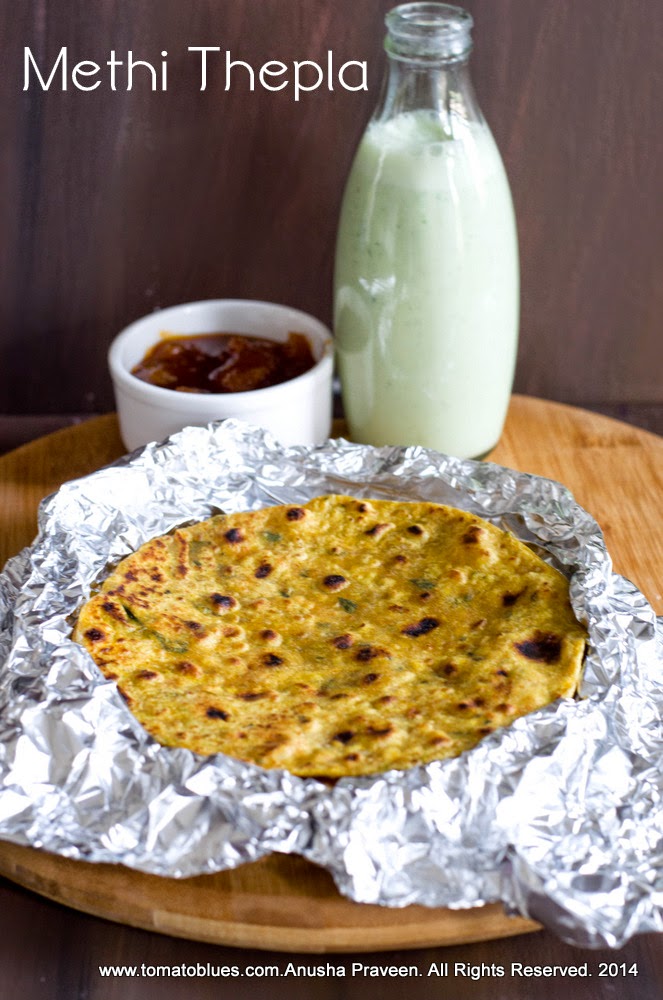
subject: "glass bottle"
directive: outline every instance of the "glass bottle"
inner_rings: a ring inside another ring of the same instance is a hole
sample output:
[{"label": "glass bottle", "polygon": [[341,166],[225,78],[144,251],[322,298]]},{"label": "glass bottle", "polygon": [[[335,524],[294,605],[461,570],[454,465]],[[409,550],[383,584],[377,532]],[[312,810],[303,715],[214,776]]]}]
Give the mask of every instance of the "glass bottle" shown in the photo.
[{"label": "glass bottle", "polygon": [[376,445],[422,445],[462,457],[481,457],[492,449],[500,438],[512,387],[518,338],[519,282],[517,239],[511,195],[501,157],[475,98],[468,69],[473,19],[464,9],[440,3],[418,2],[397,6],[386,15],[388,66],[380,102],[358,146],[343,198],[336,251],[334,307],[334,325],[345,414],[352,439]]}]

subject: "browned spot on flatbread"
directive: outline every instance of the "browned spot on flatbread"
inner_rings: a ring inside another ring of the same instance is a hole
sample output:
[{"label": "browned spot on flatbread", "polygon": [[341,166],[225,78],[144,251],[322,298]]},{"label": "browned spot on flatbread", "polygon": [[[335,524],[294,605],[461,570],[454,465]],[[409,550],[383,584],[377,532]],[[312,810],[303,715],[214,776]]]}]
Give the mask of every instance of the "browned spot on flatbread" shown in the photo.
[{"label": "browned spot on flatbread", "polygon": [[365,534],[369,536],[378,538],[388,531],[391,525],[387,523],[378,523],[373,526],[365,531]]},{"label": "browned spot on flatbread", "polygon": [[440,623],[438,619],[433,617],[424,617],[417,622],[405,627],[401,630],[404,635],[415,638],[426,634],[439,627]]},{"label": "browned spot on flatbread", "polygon": [[337,636],[331,640],[333,645],[338,649],[347,649],[352,647],[354,643],[354,639],[352,635],[345,632],[344,634]]},{"label": "browned spot on flatbread", "polygon": [[562,640],[558,634],[537,631],[528,639],[514,644],[519,653],[528,659],[549,664],[558,663],[562,648]]},{"label": "browned spot on flatbread", "polygon": [[229,715],[225,710],[212,706],[211,706],[206,709],[205,714],[208,718],[213,719],[218,719],[222,721],[226,721],[229,719]]},{"label": "browned spot on flatbread", "polygon": [[213,605],[220,610],[227,610],[237,607],[237,600],[231,596],[222,594],[216,592],[211,594],[211,600]]}]

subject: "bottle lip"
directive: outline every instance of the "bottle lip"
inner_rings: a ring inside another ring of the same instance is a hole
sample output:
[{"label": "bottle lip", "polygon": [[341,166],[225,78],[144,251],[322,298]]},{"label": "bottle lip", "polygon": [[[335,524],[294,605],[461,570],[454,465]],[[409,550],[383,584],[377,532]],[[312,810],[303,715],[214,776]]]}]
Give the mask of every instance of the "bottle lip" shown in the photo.
[{"label": "bottle lip", "polygon": [[474,23],[471,14],[463,8],[449,4],[436,2],[412,2],[402,4],[390,10],[384,17],[388,32],[385,42],[385,48],[390,56],[404,59],[441,60],[457,60],[466,57],[472,49],[471,31]]}]

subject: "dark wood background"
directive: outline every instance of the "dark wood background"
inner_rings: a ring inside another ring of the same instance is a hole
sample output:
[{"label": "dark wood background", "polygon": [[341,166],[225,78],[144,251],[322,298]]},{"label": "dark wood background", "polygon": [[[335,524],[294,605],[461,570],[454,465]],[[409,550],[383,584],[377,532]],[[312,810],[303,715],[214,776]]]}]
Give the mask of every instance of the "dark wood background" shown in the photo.
[{"label": "dark wood background", "polygon": [[[159,306],[206,297],[258,297],[291,303],[330,321],[332,260],[338,207],[353,151],[375,102],[382,69],[382,19],[390,0],[69,0],[65,4],[25,0],[0,6],[1,69],[0,240],[0,415],[96,413],[114,408],[104,354],[111,339],[125,323]],[[516,202],[522,254],[522,334],[516,387],[521,392],[588,405],[663,402],[663,128],[661,122],[663,5],[639,0],[466,0],[476,22],[473,73],[480,101],[503,152]],[[291,89],[276,94],[238,84],[225,93],[221,71],[211,73],[207,92],[199,92],[196,62],[185,54],[187,45],[217,45],[258,67],[269,59],[325,61],[330,48],[338,65],[349,59],[368,60],[370,92],[319,89],[295,103]],[[159,63],[162,48],[169,52],[169,90],[153,94],[137,74],[133,92],[110,90],[107,76],[97,91],[23,89],[23,45],[28,45],[45,68],[67,44],[70,60],[107,61],[111,50]]]}]

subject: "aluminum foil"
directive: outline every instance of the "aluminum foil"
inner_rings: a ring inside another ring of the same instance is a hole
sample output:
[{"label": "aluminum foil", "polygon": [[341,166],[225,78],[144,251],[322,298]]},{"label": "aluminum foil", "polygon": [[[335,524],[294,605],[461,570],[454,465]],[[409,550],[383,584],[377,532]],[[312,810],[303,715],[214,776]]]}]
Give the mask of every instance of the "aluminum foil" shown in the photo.
[{"label": "aluminum foil", "polygon": [[[0,837],[90,862],[110,862],[165,876],[183,877],[230,868],[274,851],[299,854],[328,869],[342,893],[357,901],[399,907],[414,903],[435,907],[465,908],[501,900],[509,912],[532,916],[574,945],[620,946],[637,932],[663,930],[663,630],[642,594],[614,572],[598,526],[561,484],[488,464],[464,461],[422,449],[372,448],[335,440],[318,447],[281,447],[269,436],[234,420],[186,430],[163,443],[149,446],[92,475],[66,484],[41,505],[38,537],[30,548],[8,562],[0,578]],[[475,512],[520,537],[569,577],[574,611],[589,628],[590,644],[580,701],[562,701],[520,719],[456,759],[374,777],[341,780],[333,787],[219,756],[205,757],[156,745],[132,716],[111,682],[105,680],[85,651],[69,639],[75,611],[118,560],[154,535],[217,512],[256,509],[269,504],[300,503],[328,491],[366,497],[444,502]]]}]

